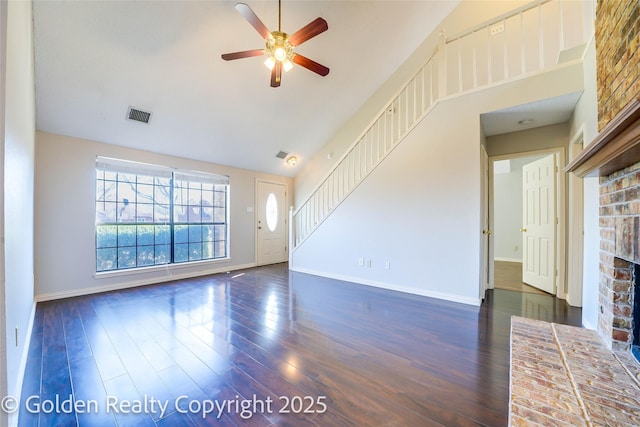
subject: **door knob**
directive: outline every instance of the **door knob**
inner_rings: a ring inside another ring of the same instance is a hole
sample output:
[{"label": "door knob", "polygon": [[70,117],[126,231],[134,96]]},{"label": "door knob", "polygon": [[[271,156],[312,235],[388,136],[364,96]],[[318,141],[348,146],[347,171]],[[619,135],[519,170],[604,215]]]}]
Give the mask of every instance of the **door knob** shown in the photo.
[{"label": "door knob", "polygon": [[528,230],[525,228],[521,228],[520,230],[521,232],[525,232]]},{"label": "door knob", "polygon": [[484,230],[481,232],[485,235],[491,235],[492,233],[492,231],[488,230]]}]

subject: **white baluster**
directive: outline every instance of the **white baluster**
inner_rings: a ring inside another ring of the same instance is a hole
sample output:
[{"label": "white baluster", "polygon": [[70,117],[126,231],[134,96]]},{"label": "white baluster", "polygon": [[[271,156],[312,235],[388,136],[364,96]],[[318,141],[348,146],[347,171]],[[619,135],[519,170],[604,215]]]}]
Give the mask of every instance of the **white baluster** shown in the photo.
[{"label": "white baluster", "polygon": [[526,72],[526,46],[524,17],[524,12],[520,12],[521,39],[521,74],[525,74]]},{"label": "white baluster", "polygon": [[507,31],[506,24],[506,20],[503,20],[502,23],[504,29],[503,32],[503,45],[504,43],[503,51],[504,49],[503,57],[503,61],[504,73],[503,71],[504,80],[507,80],[509,77],[509,65],[508,46]]},{"label": "white baluster", "polygon": [[544,34],[543,27],[542,8],[542,4],[538,5],[539,38],[539,70],[542,70],[544,67]]}]

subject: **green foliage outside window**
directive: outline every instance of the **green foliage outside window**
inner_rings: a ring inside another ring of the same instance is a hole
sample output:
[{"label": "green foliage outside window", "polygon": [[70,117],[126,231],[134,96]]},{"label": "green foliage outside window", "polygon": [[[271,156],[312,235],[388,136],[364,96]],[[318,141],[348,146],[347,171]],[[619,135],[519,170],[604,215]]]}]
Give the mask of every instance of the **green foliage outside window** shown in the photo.
[{"label": "green foliage outside window", "polygon": [[[227,213],[228,185],[213,174],[211,179],[205,174],[161,173],[159,177],[145,171],[134,173],[136,163],[131,166],[119,160],[114,167],[108,161],[100,161],[96,171],[96,272],[222,258],[227,257],[228,238]],[[118,170],[119,164],[124,164],[123,170]]]}]

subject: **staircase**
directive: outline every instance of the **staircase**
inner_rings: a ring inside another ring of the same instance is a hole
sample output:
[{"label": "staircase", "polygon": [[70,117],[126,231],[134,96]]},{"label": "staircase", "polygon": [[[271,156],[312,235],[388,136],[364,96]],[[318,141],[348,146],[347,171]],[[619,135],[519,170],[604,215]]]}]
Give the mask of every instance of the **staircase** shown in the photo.
[{"label": "staircase", "polygon": [[581,48],[592,35],[595,12],[591,3],[556,0],[539,0],[467,30],[460,34],[448,37],[441,31],[439,43],[424,64],[379,112],[304,202],[290,212],[290,256],[393,150],[430,111],[442,100],[491,86],[526,77],[570,60],[581,60]]}]

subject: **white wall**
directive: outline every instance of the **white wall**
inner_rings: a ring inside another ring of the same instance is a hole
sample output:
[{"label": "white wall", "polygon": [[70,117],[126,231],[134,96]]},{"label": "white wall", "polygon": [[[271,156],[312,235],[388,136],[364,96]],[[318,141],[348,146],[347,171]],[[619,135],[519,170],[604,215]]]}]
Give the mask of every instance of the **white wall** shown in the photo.
[{"label": "white wall", "polygon": [[[581,298],[582,304],[582,324],[589,329],[596,329],[598,324],[599,296],[599,220],[598,214],[599,204],[599,181],[597,177],[586,177],[584,181],[584,248],[582,292],[569,288],[568,300]],[[595,43],[593,39],[586,51],[584,61],[584,92],[577,105],[570,123],[572,140],[581,134],[586,148],[598,135],[597,126],[598,117],[597,108],[596,63]]]},{"label": "white wall", "polygon": [[[469,177],[479,177],[479,120],[466,116],[465,126],[453,125],[459,118],[452,116],[448,108],[436,108],[365,181],[294,254],[293,268],[299,271],[328,273],[332,276],[409,292],[475,304],[478,294],[479,245],[473,245],[468,237],[478,235],[480,198],[479,186],[469,185]],[[358,266],[359,256],[371,261],[371,268]],[[456,153],[457,174],[450,169],[452,153]],[[384,265],[388,260],[391,268],[387,270]],[[447,127],[433,126],[441,122]]]},{"label": "white wall", "polygon": [[[498,86],[441,102],[434,109],[389,156],[330,216],[293,254],[292,269],[424,295],[434,296],[479,305],[478,293],[480,230],[480,113],[582,90],[582,68],[577,64],[530,78]],[[360,256],[373,262],[371,268],[358,266]],[[385,269],[385,261],[390,261],[391,269]]]},{"label": "white wall", "polygon": [[[511,167],[508,173],[494,173],[493,180],[494,202],[493,210],[494,216],[493,236],[494,250],[494,259],[503,261],[522,262],[522,234],[520,230],[522,223],[522,167]],[[510,163],[512,160],[503,160]]]},{"label": "white wall", "polygon": [[[34,262],[33,223],[35,112],[33,45],[31,1],[11,1],[7,2],[6,73],[5,91],[2,101],[4,106],[3,183],[3,241],[4,287],[6,355],[6,383],[2,383],[2,395],[18,395],[20,391],[34,310]],[[0,424],[15,422],[15,420],[0,420]],[[16,327],[18,332],[16,343]]]},{"label": "white wall", "polygon": [[[255,266],[255,212],[247,212],[255,203],[255,187],[257,179],[287,184],[290,189],[293,181],[288,178],[174,157],[42,132],[37,132],[36,137],[36,213],[35,220],[36,242],[35,286],[37,300],[44,300],[158,282],[176,278],[192,276]],[[191,170],[219,173],[230,176],[230,261],[219,260],[188,265],[178,265],[167,268],[157,267],[149,271],[116,272],[95,276],[95,165],[96,155],[143,162]]]}]

